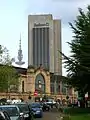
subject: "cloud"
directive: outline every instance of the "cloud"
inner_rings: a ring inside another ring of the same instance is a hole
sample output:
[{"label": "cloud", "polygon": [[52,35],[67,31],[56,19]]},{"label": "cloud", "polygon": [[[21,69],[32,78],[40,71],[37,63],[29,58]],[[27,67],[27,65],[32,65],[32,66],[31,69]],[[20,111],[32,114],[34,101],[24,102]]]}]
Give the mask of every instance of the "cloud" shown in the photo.
[{"label": "cloud", "polygon": [[42,13],[40,14],[45,13],[49,13],[53,14],[54,18],[62,19],[62,23],[65,25],[69,24],[68,23],[68,22],[72,22],[75,18],[76,19],[77,14],[78,16],[78,8],[84,8],[90,3],[89,0],[37,0],[39,1],[33,0],[31,3],[31,0],[29,5],[28,3],[28,8],[27,10],[28,14],[33,13],[31,14]]},{"label": "cloud", "polygon": [[[78,9],[79,7],[83,8],[83,9],[87,7],[87,6],[90,2],[89,2],[90,0],[36,0],[30,1],[32,0],[26,0],[27,2],[27,7],[26,11],[25,11],[27,15],[30,14],[40,14],[49,13],[49,14],[51,13],[54,17],[55,18],[61,19],[62,21],[62,29],[61,27],[62,31],[62,49],[63,53],[67,55],[67,57],[70,53],[70,49],[67,43],[65,42],[70,42],[72,39],[72,31],[69,27],[68,22],[73,22],[74,19],[75,21],[77,14],[78,16]],[[66,72],[64,68],[63,71],[63,75],[66,75]]]}]

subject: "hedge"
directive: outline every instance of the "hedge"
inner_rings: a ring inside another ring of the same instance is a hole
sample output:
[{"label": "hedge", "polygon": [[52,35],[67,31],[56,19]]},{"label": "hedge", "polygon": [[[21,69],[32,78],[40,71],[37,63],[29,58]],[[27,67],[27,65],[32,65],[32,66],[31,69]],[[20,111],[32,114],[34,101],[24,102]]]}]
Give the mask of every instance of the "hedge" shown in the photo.
[{"label": "hedge", "polygon": [[78,114],[88,114],[86,113],[90,114],[90,108],[63,108],[63,113],[66,114],[71,114],[69,115]]}]

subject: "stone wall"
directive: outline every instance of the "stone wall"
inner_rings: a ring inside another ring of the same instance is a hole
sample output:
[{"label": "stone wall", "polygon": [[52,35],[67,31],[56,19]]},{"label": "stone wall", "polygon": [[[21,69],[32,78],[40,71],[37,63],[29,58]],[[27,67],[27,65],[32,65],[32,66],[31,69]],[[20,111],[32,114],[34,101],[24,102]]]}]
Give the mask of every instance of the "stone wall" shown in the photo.
[{"label": "stone wall", "polygon": [[[17,99],[21,99],[21,97],[24,101],[28,101],[28,97],[31,96],[31,97],[34,101],[35,96],[32,94],[30,96],[30,93],[0,93],[0,99],[4,98],[9,99],[13,99],[13,98]],[[50,97],[56,99],[60,99],[61,100],[65,99],[66,101],[66,95],[47,95]],[[72,100],[78,99],[77,98],[77,96],[75,95],[73,95],[68,97]],[[42,97],[42,95],[38,95],[38,97]]]},{"label": "stone wall", "polygon": [[9,99],[15,99],[13,98],[17,99],[21,99],[22,98],[24,100],[28,100],[28,98],[29,94],[25,93],[21,94],[23,93],[0,93],[0,99],[4,98]]},{"label": "stone wall", "polygon": [[[66,95],[63,95],[63,93],[61,93],[58,95],[56,94],[54,95],[50,93],[50,74],[49,72],[45,70],[41,67],[42,68],[37,69],[31,68],[27,69],[27,73],[26,75],[22,74],[21,75],[20,80],[19,78],[20,82],[19,89],[17,93],[0,93],[0,99],[3,98],[11,99],[13,98],[17,99],[21,99],[21,98],[27,101],[29,96],[29,95],[33,98],[35,98],[34,94],[35,90],[35,81],[38,74],[40,74],[44,77],[45,81],[45,89],[46,87],[45,92],[44,94],[38,94],[38,97],[43,97],[46,93],[46,95],[51,97],[53,98],[62,99],[60,100],[65,99],[66,99]],[[70,91],[71,95],[69,95],[70,99],[76,99],[77,96],[75,94],[73,89]],[[22,86],[23,88],[22,83],[24,83],[24,91],[22,91],[23,89],[22,90]]]},{"label": "stone wall", "polygon": [[45,93],[51,94],[50,93],[50,73],[47,71],[46,71],[39,69],[36,70],[32,69],[28,69],[27,71],[27,75],[21,75],[20,82],[19,92],[22,92],[22,81],[24,81],[24,92],[28,92],[33,94],[35,91],[35,81],[38,74],[40,74],[44,77],[45,81],[45,85],[46,89]]}]

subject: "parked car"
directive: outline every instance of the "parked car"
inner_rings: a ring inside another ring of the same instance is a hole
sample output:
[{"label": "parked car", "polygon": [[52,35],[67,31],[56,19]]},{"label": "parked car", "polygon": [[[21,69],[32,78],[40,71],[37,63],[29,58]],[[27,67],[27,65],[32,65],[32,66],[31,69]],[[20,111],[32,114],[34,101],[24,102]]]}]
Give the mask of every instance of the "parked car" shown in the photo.
[{"label": "parked car", "polygon": [[25,120],[22,118],[24,118],[22,114],[21,112],[20,114],[20,111],[18,107],[19,106],[13,105],[1,105],[0,108],[0,110],[6,111],[10,116],[10,119],[13,120],[23,120],[21,119]]},{"label": "parked car", "polygon": [[24,102],[19,102],[21,103],[15,103],[16,107],[17,105],[20,111],[21,114],[22,112],[22,116],[23,115],[25,120],[32,120],[33,118],[33,114],[31,110],[32,109],[30,109],[28,104]]},{"label": "parked car", "polygon": [[55,105],[56,107],[56,102],[52,99],[47,99],[46,101],[47,105],[49,105],[52,109]]},{"label": "parked car", "polygon": [[44,103],[41,103],[42,109],[44,111],[49,111],[51,107],[50,108],[50,104],[49,106],[46,102],[42,102]]},{"label": "parked car", "polygon": [[9,114],[5,111],[0,111],[0,120],[11,120]]},{"label": "parked car", "polygon": [[36,103],[38,102],[30,104],[29,105],[29,106],[34,116],[34,117],[38,117],[42,118],[43,116],[43,111],[41,106],[40,103]]}]

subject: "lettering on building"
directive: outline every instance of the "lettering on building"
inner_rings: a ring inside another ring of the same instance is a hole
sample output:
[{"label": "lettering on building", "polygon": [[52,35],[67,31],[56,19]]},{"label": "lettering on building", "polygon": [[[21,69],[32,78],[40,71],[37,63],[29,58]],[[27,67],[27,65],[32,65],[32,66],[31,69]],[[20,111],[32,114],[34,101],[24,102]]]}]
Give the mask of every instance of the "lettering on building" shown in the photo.
[{"label": "lettering on building", "polygon": [[34,23],[34,27],[45,26],[49,26],[49,23],[41,24],[43,23]]}]

